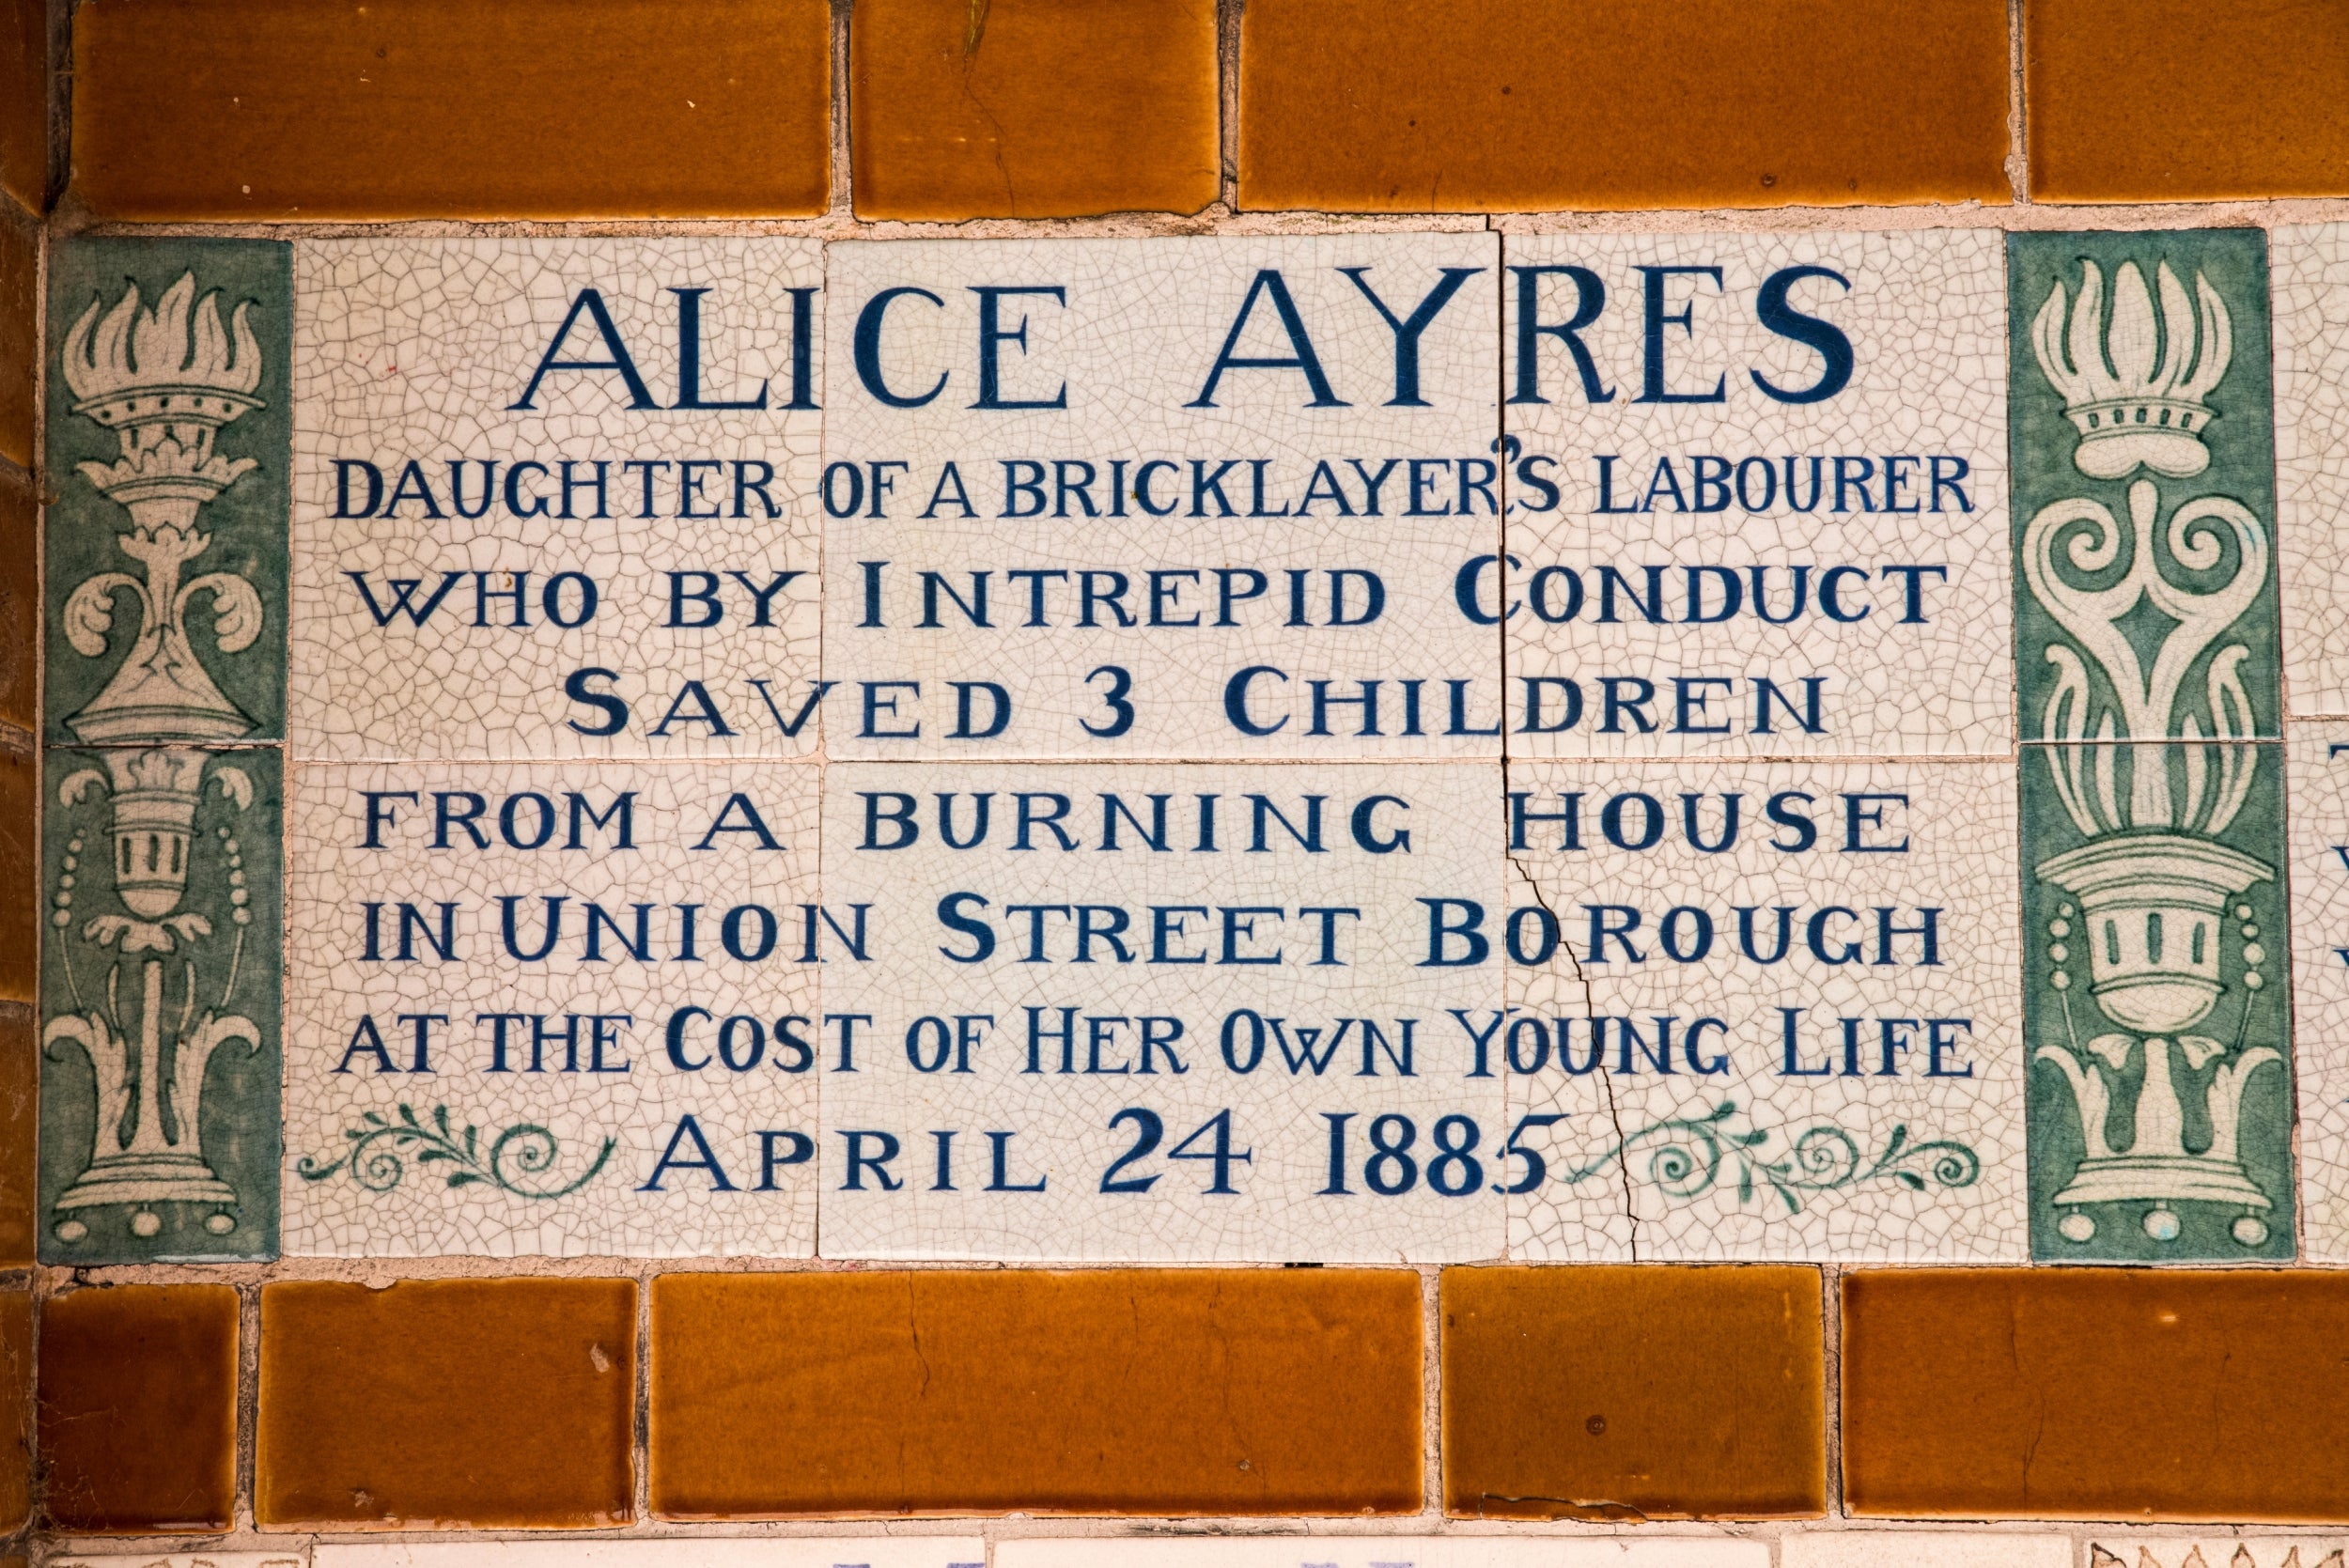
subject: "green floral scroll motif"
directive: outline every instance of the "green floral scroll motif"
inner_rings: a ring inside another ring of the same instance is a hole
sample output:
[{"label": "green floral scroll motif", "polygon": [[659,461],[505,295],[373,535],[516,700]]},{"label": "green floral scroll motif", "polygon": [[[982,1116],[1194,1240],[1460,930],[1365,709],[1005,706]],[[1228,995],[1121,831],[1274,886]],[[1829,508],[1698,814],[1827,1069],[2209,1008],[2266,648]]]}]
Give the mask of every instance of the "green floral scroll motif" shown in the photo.
[{"label": "green floral scroll motif", "polygon": [[2221,230],[2010,236],[2010,396],[2018,686],[2024,729],[2021,791],[2032,1247],[2042,1260],[2288,1259],[2294,1254],[2290,1028],[2285,974],[2280,713],[2268,284],[2261,232]]},{"label": "green floral scroll motif", "polygon": [[421,1120],[408,1104],[401,1102],[393,1120],[374,1111],[364,1112],[359,1126],[344,1129],[348,1146],[337,1159],[325,1163],[305,1155],[296,1166],[304,1181],[319,1182],[342,1172],[369,1192],[389,1192],[400,1185],[412,1157],[419,1167],[442,1167],[448,1189],[486,1184],[513,1196],[541,1200],[560,1199],[581,1189],[601,1172],[617,1143],[607,1136],[587,1169],[568,1184],[551,1188],[525,1182],[552,1171],[561,1157],[561,1144],[547,1127],[534,1124],[518,1124],[498,1134],[484,1150],[476,1126],[454,1129],[446,1105],[434,1105],[429,1120]]},{"label": "green floral scroll motif", "polygon": [[1557,1179],[1569,1186],[1632,1167],[1668,1199],[1686,1202],[1716,1189],[1733,1168],[1739,1203],[1751,1203],[1763,1188],[1776,1194],[1789,1215],[1800,1213],[1809,1195],[1850,1188],[1873,1181],[1890,1181],[1915,1192],[1931,1183],[1948,1188],[1968,1188],[1980,1177],[1981,1159],[1971,1147],[1945,1139],[1912,1143],[1906,1126],[1895,1125],[1882,1151],[1870,1159],[1859,1138],[1831,1123],[1816,1124],[1795,1135],[1785,1153],[1770,1158],[1763,1150],[1774,1135],[1767,1130],[1729,1126],[1740,1107],[1725,1098],[1708,1115],[1661,1119],[1623,1136],[1587,1162],[1561,1172]]}]

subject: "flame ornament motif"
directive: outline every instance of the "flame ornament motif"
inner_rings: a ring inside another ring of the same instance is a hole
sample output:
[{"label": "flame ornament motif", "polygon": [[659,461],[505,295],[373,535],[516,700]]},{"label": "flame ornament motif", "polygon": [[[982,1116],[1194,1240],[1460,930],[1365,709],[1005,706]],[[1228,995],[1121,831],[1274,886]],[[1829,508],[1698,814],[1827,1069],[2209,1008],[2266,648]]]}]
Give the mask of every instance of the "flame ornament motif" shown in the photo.
[{"label": "flame ornament motif", "polygon": [[2102,274],[2094,260],[2084,260],[2077,301],[2067,310],[2064,285],[2057,281],[2033,320],[2032,342],[2039,367],[2066,402],[2066,414],[2081,438],[2074,458],[2082,473],[2100,479],[2122,479],[2140,465],[2170,477],[2188,478],[2206,470],[2210,456],[2201,434],[2214,415],[2202,400],[2223,379],[2232,355],[2231,322],[2224,302],[2200,272],[2191,303],[2166,259],[2155,266],[2161,298],[2161,353],[2156,360],[2156,325],[2153,304],[2136,262],[2123,262],[2116,278],[2108,325],[2104,309]]},{"label": "flame ornament motif", "polygon": [[2272,436],[2263,240],[2254,231],[2016,237],[2010,241],[2010,284],[2019,330],[2011,390],[2015,475],[2018,663],[2025,701],[2024,873],[2033,970],[2026,977],[2035,1248],[2043,1257],[2291,1256],[2288,1017],[2270,948],[2280,953],[2279,687],[2274,629]]},{"label": "flame ornament motif", "polygon": [[[223,496],[284,480],[282,370],[291,328],[284,286],[270,291],[275,311],[205,280],[205,263],[227,252],[273,283],[284,273],[282,246],[179,242],[159,270],[160,245],[92,241],[64,256],[53,323],[83,300],[63,338],[52,388],[51,468],[77,475],[50,514],[52,702],[63,728],[50,738],[43,1048],[43,1260],[77,1264],[159,1257],[270,1256],[275,1240],[277,822],[282,765],[274,748],[220,750],[268,733],[277,712],[255,713],[227,691],[269,691],[271,672],[244,673],[266,631],[283,643],[285,526],[254,527],[254,506],[208,519]],[[70,665],[86,696],[62,702],[58,667]],[[134,265],[111,272],[95,264],[109,248]],[[264,437],[222,449],[234,428]],[[171,280],[152,294],[141,284],[161,270]]]},{"label": "flame ornament motif", "polygon": [[260,379],[260,353],[244,303],[234,309],[232,337],[223,331],[212,292],[195,305],[195,279],[189,272],[170,287],[153,309],[142,309],[135,283],[101,319],[94,301],[68,334],[59,368],[76,399],[71,409],[117,435],[119,459],[77,463],[82,478],[130,512],[131,532],[117,540],[121,551],[146,568],[144,578],[118,571],[92,575],[74,588],[64,608],[63,629],[75,652],[94,659],[106,653],[116,595],[131,594],[141,619],[129,653],[98,698],[66,722],[82,740],[100,741],[149,737],[229,740],[250,732],[255,723],[220,691],[187,639],[188,613],[198,596],[210,596],[219,652],[231,655],[251,645],[264,620],[258,594],[245,577],[230,572],[205,573],[181,582],[186,565],[213,543],[195,524],[201,506],[258,465],[256,459],[216,454],[214,438],[224,426],[263,404],[250,394]]}]

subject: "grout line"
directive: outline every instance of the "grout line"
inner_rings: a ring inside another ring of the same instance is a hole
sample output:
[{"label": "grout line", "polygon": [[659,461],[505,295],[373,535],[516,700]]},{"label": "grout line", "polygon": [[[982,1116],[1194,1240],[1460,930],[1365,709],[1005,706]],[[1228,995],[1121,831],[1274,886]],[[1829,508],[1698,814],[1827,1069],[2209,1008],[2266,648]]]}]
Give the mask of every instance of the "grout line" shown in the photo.
[{"label": "grout line", "polygon": [[854,224],[853,160],[850,140],[851,99],[851,31],[853,0],[830,0],[830,180],[826,221]]},{"label": "grout line", "polygon": [[1822,1308],[1823,1374],[1827,1518],[1831,1521],[1847,1521],[1842,1472],[1842,1349],[1841,1281],[1845,1268],[1840,1264],[1828,1263],[1821,1270]]},{"label": "grout line", "polygon": [[1445,1498],[1442,1483],[1441,1403],[1441,1345],[1440,1286],[1442,1268],[1439,1265],[1422,1266],[1421,1312],[1423,1322],[1423,1499],[1421,1517],[1439,1529],[1443,1521]]},{"label": "grout line", "polygon": [[71,14],[79,0],[45,0],[46,23],[44,43],[47,56],[45,116],[48,140],[43,209],[53,209],[66,188],[70,171],[72,90],[74,81],[71,41]]},{"label": "grout line", "polygon": [[2024,0],[2008,0],[2009,82],[2009,148],[2006,168],[2014,201],[2019,206],[2030,205],[2028,149],[2029,124],[2026,87],[2026,60],[2024,45]]},{"label": "grout line", "polygon": [[658,220],[628,219],[258,223],[242,220],[159,223],[106,222],[69,212],[53,213],[48,227],[53,238],[85,237],[429,240],[439,238],[800,238],[822,241],[946,239],[1077,240],[1170,237],[1288,237],[1390,233],[1616,234],[1632,236],[1899,232],[1957,228],[1998,231],[2195,229],[2349,223],[2349,196],[2148,204],[2051,203],[1627,210],[1371,214],[1304,211],[1128,212],[1071,219],[977,219],[955,223],[856,219],[842,194],[833,210],[815,218]]},{"label": "grout line", "polygon": [[[287,1257],[274,1262],[165,1263],[54,1266],[32,1271],[34,1280],[51,1276],[58,1286],[101,1287],[132,1284],[208,1284],[254,1285],[290,1281],[363,1283],[379,1287],[407,1281],[509,1279],[646,1280],[656,1275],[717,1272],[735,1275],[988,1272],[992,1273],[1280,1271],[1292,1265],[1281,1261],[1129,1259],[1114,1261],[1045,1258],[1009,1260],[727,1255],[645,1257],[451,1254],[398,1257]],[[1624,1260],[1594,1257],[1570,1263],[1530,1263],[1496,1255],[1459,1265],[1332,1261],[1332,1268],[1394,1271],[1459,1266],[1576,1267],[1631,1266],[1654,1268],[1832,1266],[1842,1270],[1896,1268],[1906,1271],[2135,1269],[2139,1264],[2071,1264],[1969,1259],[1843,1259],[1830,1265],[1814,1258],[1779,1255],[1721,1259]],[[2318,1275],[2349,1272],[2349,1263],[2318,1259],[2231,1264],[2214,1260],[2162,1265],[2172,1272]]]},{"label": "grout line", "polygon": [[1246,0],[1216,0],[1218,92],[1219,203],[1225,213],[1237,214],[1240,210],[1237,189],[1239,148],[1239,67]]},{"label": "grout line", "polygon": [[257,1530],[257,1434],[261,1282],[254,1281],[238,1286],[240,1297],[235,1471],[233,1516],[240,1530]]},{"label": "grout line", "polygon": [[641,1525],[651,1522],[649,1473],[649,1364],[651,1353],[650,1297],[657,1266],[646,1263],[636,1275],[636,1297],[631,1437],[632,1524]]}]

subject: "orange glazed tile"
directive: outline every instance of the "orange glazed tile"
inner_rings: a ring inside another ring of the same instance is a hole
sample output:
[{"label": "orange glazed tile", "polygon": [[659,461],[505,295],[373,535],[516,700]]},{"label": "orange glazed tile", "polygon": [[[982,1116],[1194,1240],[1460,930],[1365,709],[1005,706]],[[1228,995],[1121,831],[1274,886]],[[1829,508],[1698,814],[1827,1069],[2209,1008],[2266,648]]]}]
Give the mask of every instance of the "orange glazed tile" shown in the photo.
[{"label": "orange glazed tile", "polygon": [[0,732],[0,1001],[33,1001],[39,922],[37,877],[36,800],[39,766],[28,736]]},{"label": "orange glazed tile", "polygon": [[1025,1512],[1159,1514],[1389,1514],[1417,1511],[1421,1498],[1422,1336],[1418,1276],[1392,1270],[1124,1270],[665,1275],[652,1284],[649,1442],[653,1512],[669,1518]]},{"label": "orange glazed tile", "polygon": [[49,1527],[66,1533],[184,1533],[228,1529],[234,1490],[239,1297],[226,1285],[88,1287],[47,1299],[40,1310],[36,1444],[43,1477],[43,1512]]},{"label": "orange glazed tile", "polygon": [[0,723],[31,733],[37,725],[39,625],[39,508],[30,474],[9,464],[0,462]]},{"label": "orange glazed tile", "polygon": [[45,0],[0,0],[0,188],[25,209],[36,213],[46,210],[48,173],[48,82],[49,23]]},{"label": "orange glazed tile", "polygon": [[1251,0],[1244,16],[1239,71],[1239,197],[1243,208],[1381,211],[1604,209],[2007,200],[2009,57],[2005,0],[1428,0],[1399,9],[1388,0]]},{"label": "orange glazed tile", "polygon": [[0,1001],[0,1268],[26,1267],[35,1262],[36,1150],[38,1063],[34,1011],[28,1003]]},{"label": "orange glazed tile", "polygon": [[1781,1266],[1573,1266],[1447,1268],[1440,1289],[1445,1512],[1456,1517],[1516,1518],[1775,1517],[1818,1515],[1826,1506],[1826,1456],[1821,1280],[1815,1268]]},{"label": "orange glazed tile", "polygon": [[29,1450],[33,1350],[31,1297],[26,1290],[0,1293],[0,1537],[9,1536],[24,1527],[29,1515],[32,1456]]},{"label": "orange glazed tile", "polygon": [[2287,0],[2212,5],[2185,0],[2029,0],[2024,8],[2025,90],[2030,191],[2038,200],[2158,202],[2349,194],[2349,11],[2334,0]]},{"label": "orange glazed tile", "polygon": [[1843,1279],[1843,1452],[1846,1505],[1854,1514],[2349,1521],[2349,1468],[2326,1436],[2331,1413],[2349,1405],[2349,1272],[2036,1269],[1855,1272]]},{"label": "orange glazed tile", "polygon": [[507,1279],[403,1282],[382,1290],[333,1282],[278,1282],[263,1289],[255,1513],[261,1527],[281,1529],[419,1528],[583,1529],[623,1524],[631,1517],[636,1291],[632,1280]]},{"label": "orange glazed tile", "polygon": [[1195,211],[1215,200],[1220,181],[1216,8],[1211,0],[858,0],[851,20],[851,141],[856,210],[863,217],[949,221],[989,216],[1041,218],[1134,210]]},{"label": "orange glazed tile", "polygon": [[38,221],[6,200],[0,200],[0,456],[27,473],[32,467],[39,297],[38,275],[40,232]]},{"label": "orange glazed tile", "polygon": [[823,210],[828,188],[829,10],[823,0],[703,0],[683,13],[668,0],[572,0],[564,4],[484,4],[479,0],[86,0],[75,14],[71,184],[97,215],[116,219],[223,219],[782,216]]}]

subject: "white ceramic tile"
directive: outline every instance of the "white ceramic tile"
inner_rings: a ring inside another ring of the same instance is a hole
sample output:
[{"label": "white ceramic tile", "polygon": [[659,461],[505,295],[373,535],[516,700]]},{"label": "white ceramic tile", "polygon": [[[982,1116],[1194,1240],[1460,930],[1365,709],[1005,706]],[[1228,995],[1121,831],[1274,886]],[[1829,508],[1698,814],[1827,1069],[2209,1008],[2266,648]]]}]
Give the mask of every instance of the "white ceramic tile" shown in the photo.
[{"label": "white ceramic tile", "polygon": [[[818,774],[810,765],[315,764],[299,769],[290,794],[285,1248],[290,1254],[807,1255],[815,1241],[816,969],[840,946],[815,907]],[[851,935],[856,916],[831,910]]]},{"label": "white ceramic tile", "polygon": [[2310,1261],[2349,1262],[2349,722],[2299,721],[2285,750],[2288,776],[2293,1003],[2298,1070],[2303,1245]]},{"label": "white ceramic tile", "polygon": [[1462,568],[1499,548],[1494,236],[1465,233],[1131,241],[860,242],[828,249],[825,676],[837,681],[827,744],[840,756],[1294,757],[1498,756],[1500,696],[1494,632],[1461,612],[1455,587]]},{"label": "white ceramic tile", "polygon": [[2217,1534],[2197,1537],[2091,1537],[2088,1568],[2340,1568],[2343,1556],[2343,1542],[2337,1538],[2300,1536],[2239,1537]]},{"label": "white ceramic tile", "polygon": [[2349,375],[2349,225],[2278,228],[2271,237],[2279,521],[2276,547],[2280,585],[2286,703],[2291,715],[2349,715],[2349,583],[2344,583],[2340,521],[2349,503],[2349,399],[2342,391]]},{"label": "white ceramic tile", "polygon": [[1623,1536],[1519,1537],[1422,1537],[1298,1536],[1164,1540],[1013,1540],[997,1543],[994,1568],[1768,1568],[1769,1549],[1766,1543],[1714,1537]]},{"label": "white ceramic tile", "polygon": [[1479,607],[1508,617],[1511,755],[1858,755],[2004,753],[2012,744],[2005,404],[2006,325],[2001,236],[1987,230],[1930,230],[1886,234],[1511,236],[1506,244],[1505,418],[1514,442],[1506,583],[1482,582]]},{"label": "white ceramic tile", "polygon": [[1509,1076],[1509,1117],[1527,1157],[1511,1162],[1510,1254],[1533,1260],[1760,1258],[2016,1260],[2025,1255],[2024,1095],[2015,873],[2015,788],[2013,763],[1556,763],[1511,764],[1512,812],[1524,812],[1522,849],[1513,831],[1508,914],[1490,927],[1510,942],[1510,1015],[1488,1036],[1489,1063]]},{"label": "white ceramic tile", "polygon": [[1779,1548],[1779,1568],[2074,1568],[2074,1545],[2066,1536],[2025,1535],[1988,1531],[1808,1530],[1782,1536]]},{"label": "white ceramic tile", "polygon": [[296,250],[295,447],[290,736],[296,755],[320,758],[793,755],[813,749],[819,722],[786,734],[815,690],[819,637],[815,481],[820,411],[786,406],[820,386],[821,295],[808,294],[805,386],[795,372],[795,295],[822,285],[820,247],[807,241],[675,237],[652,239],[304,241]]},{"label": "white ceramic tile", "polygon": [[316,1568],[985,1568],[987,1544],[976,1538],[935,1536],[801,1537],[708,1538],[653,1540],[583,1539],[556,1542],[474,1541],[430,1544],[320,1545],[316,1550]]},{"label": "white ceramic tile", "polygon": [[[822,1249],[826,1256],[1130,1260],[1448,1260],[1493,1256],[1501,1242],[1499,1077],[1473,1078],[1465,1027],[1498,1007],[1501,977],[1488,946],[1433,930],[1488,919],[1501,891],[1497,765],[1329,766],[834,764],[827,782],[824,831],[827,903],[872,906],[871,962],[824,966]],[[843,1070],[843,1039],[854,1029],[853,1071]]]}]

